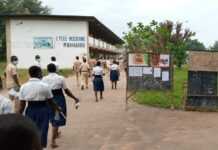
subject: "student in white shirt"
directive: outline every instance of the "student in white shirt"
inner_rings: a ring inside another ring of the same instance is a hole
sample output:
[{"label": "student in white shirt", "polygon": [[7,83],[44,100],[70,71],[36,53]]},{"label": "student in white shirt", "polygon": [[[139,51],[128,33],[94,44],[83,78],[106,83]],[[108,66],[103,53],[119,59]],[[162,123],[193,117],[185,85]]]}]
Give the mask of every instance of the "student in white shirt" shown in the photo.
[{"label": "student in white shirt", "polygon": [[116,61],[114,59],[113,63],[110,68],[110,78],[112,85],[112,89],[117,89],[117,83],[119,79],[119,73],[120,75],[119,71],[119,67]]},{"label": "student in white shirt", "polygon": [[59,65],[57,61],[55,56],[52,56],[51,59],[51,63],[52,63],[56,66],[57,72],[59,69]]},{"label": "student in white shirt", "polygon": [[42,75],[42,71],[40,67],[36,66],[33,66],[29,68],[29,74],[30,78],[28,82],[27,82],[21,86],[19,99],[20,101],[20,105],[18,111],[17,109],[17,113],[23,114],[24,110],[26,106],[26,103],[28,103],[25,113],[25,115],[29,118],[35,123],[39,130],[41,135],[41,144],[43,148],[47,148],[47,141],[49,122],[49,106],[51,107],[53,111],[61,111],[59,107],[54,103],[52,99],[53,97],[51,90],[48,85],[41,81]]},{"label": "student in white shirt", "polygon": [[103,99],[103,95],[104,87],[103,77],[104,73],[103,72],[103,68],[101,66],[101,62],[99,61],[97,61],[96,67],[93,68],[93,73],[92,73],[94,78],[93,82],[95,95],[96,101],[97,103],[98,101],[98,92],[100,92],[100,99]]},{"label": "student in white shirt", "polygon": [[13,105],[11,100],[1,95],[0,96],[0,115],[5,114],[13,113]]},{"label": "student in white shirt", "polygon": [[34,64],[32,65],[37,66],[41,68],[41,58],[38,54],[37,56],[36,54]]},{"label": "student in white shirt", "polygon": [[[70,97],[75,100],[76,104],[76,109],[78,108],[79,104],[79,99],[75,97],[72,93],[67,87],[64,77],[57,74],[56,71],[56,66],[52,63],[48,65],[47,68],[49,74],[47,76],[43,77],[42,81],[47,84],[48,84],[52,91],[53,97],[54,102],[60,107],[65,116],[66,116],[67,112],[66,102],[65,97],[63,91]],[[66,118],[65,118],[60,114],[51,112],[50,119],[50,121],[52,125],[52,142],[51,147],[54,148],[58,147],[58,145],[56,143],[56,139],[58,136],[60,132],[59,131],[59,127],[65,126],[66,124]],[[57,115],[59,116],[58,119],[56,119]]]}]

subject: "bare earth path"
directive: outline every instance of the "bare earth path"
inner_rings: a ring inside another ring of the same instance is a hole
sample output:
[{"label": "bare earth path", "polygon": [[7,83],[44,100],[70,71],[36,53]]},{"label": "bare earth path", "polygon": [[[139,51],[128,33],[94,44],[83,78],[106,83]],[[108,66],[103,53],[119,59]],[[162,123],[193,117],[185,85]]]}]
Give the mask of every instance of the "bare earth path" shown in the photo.
[{"label": "bare earth path", "polygon": [[75,110],[73,103],[69,98],[68,105],[68,121],[67,126],[62,129],[62,136],[58,141],[60,147],[56,150],[218,150],[218,113],[206,113],[192,112],[174,111],[161,109],[142,106],[135,104],[131,104],[128,112],[125,111],[125,84],[124,80],[121,80],[118,91],[110,90],[110,84],[107,77],[105,80],[106,90],[104,94],[104,100],[97,103],[94,101],[94,97],[92,89],[92,84],[90,83],[90,90],[81,91],[76,87],[74,78],[69,78],[67,81],[68,85],[73,91],[77,95],[81,98],[81,106],[79,110]]}]

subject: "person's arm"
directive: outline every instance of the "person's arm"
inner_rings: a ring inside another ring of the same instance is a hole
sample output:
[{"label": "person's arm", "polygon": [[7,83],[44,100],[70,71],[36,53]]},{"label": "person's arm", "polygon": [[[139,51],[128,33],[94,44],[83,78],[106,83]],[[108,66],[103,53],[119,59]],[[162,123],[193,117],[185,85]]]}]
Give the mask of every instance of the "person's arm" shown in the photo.
[{"label": "person's arm", "polygon": [[64,90],[67,95],[68,96],[75,100],[76,103],[79,103],[79,99],[73,95],[71,91],[67,88],[65,89]]},{"label": "person's arm", "polygon": [[15,110],[15,113],[22,114],[23,114],[24,110],[26,106],[26,101],[22,100],[20,100],[18,106]]},{"label": "person's arm", "polygon": [[17,74],[16,74],[12,76],[14,81],[19,88],[20,86],[20,84],[18,79]]},{"label": "person's arm", "polygon": [[54,113],[56,111],[61,112],[62,111],[60,107],[54,102],[52,98],[48,98],[50,99],[47,99],[48,104]]}]

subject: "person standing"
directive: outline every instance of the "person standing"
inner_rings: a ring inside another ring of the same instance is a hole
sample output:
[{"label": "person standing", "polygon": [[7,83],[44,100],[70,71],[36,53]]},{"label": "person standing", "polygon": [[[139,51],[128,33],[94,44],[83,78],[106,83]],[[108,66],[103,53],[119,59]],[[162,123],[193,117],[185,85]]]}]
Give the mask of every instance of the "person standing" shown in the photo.
[{"label": "person standing", "polygon": [[32,65],[37,66],[41,68],[41,58],[38,54],[37,56],[36,54],[34,64]]},{"label": "person standing", "polygon": [[[23,114],[25,108],[26,108],[25,115],[25,116],[29,118],[35,123],[38,128],[40,132],[41,138],[41,144],[43,148],[47,148],[47,141],[49,122],[49,106],[51,107],[53,111],[61,111],[61,109],[54,103],[52,99],[53,97],[51,90],[47,84],[41,81],[42,75],[42,71],[40,67],[36,66],[31,66],[29,69],[29,73],[30,79],[24,84],[21,87],[19,95],[19,99],[20,103],[19,104],[19,108],[16,112],[16,113],[21,114]],[[26,103],[28,103],[27,107],[26,107]]]},{"label": "person standing", "polygon": [[119,73],[120,75],[119,68],[119,67],[116,61],[114,59],[113,63],[110,68],[110,78],[112,86],[112,89],[117,89],[117,83],[119,79]]},{"label": "person standing", "polygon": [[9,98],[12,102],[13,100],[15,104],[15,110],[18,104],[17,100],[18,98],[18,94],[20,86],[17,70],[18,59],[17,56],[12,56],[11,55],[10,62],[7,66],[5,70],[6,86],[6,87],[8,91]]},{"label": "person standing", "polygon": [[103,80],[104,71],[103,73],[103,68],[101,66],[101,62],[99,61],[97,61],[96,67],[93,68],[93,72],[92,74],[94,78],[93,81],[94,90],[95,94],[96,102],[98,102],[98,92],[100,92],[100,99],[103,99],[104,83]]},{"label": "person standing", "polygon": [[59,65],[57,61],[55,56],[52,56],[51,59],[51,63],[52,63],[56,66],[57,72],[59,69]]},{"label": "person standing", "polygon": [[[65,116],[66,116],[67,110],[65,97],[63,93],[63,89],[67,96],[68,96],[75,100],[76,104],[76,109],[78,108],[79,104],[79,99],[75,97],[72,93],[67,87],[64,77],[57,74],[56,71],[57,70],[55,65],[51,63],[51,64],[48,65],[47,68],[49,74],[42,79],[43,82],[49,85],[52,90],[53,98],[54,102],[60,107]],[[56,139],[58,136],[60,132],[59,131],[59,127],[65,126],[66,124],[66,118],[65,118],[60,114],[51,112],[50,121],[52,125],[52,142],[51,147],[54,148],[58,147],[58,145],[56,143]],[[56,117],[59,116],[59,118],[57,121]]]},{"label": "person standing", "polygon": [[81,63],[82,65],[81,61],[80,61],[78,56],[76,56],[76,60],[73,65],[73,71],[74,71],[76,76],[77,86],[79,86],[79,81],[80,69]]},{"label": "person standing", "polygon": [[90,73],[90,68],[88,63],[87,62],[86,58],[83,58],[83,62],[80,67],[81,79],[81,87],[82,91],[84,88],[88,89],[88,80]]}]

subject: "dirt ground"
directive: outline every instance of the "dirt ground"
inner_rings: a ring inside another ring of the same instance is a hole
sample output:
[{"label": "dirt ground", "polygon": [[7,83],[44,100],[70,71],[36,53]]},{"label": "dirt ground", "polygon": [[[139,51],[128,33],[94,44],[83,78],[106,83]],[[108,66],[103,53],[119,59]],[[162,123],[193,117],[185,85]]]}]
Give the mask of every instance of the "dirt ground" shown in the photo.
[{"label": "dirt ground", "polygon": [[[110,90],[110,83],[108,77],[105,78],[105,84],[106,88],[104,94],[104,99],[96,104],[93,94],[91,81],[89,90],[82,91],[76,86],[74,77],[67,79],[68,85],[75,95],[79,96],[81,100],[81,106],[79,110],[74,110],[74,104],[71,99],[68,99],[68,119],[67,126],[63,128],[61,138],[57,141],[60,147],[56,150],[218,150],[218,113],[207,113],[193,112],[175,111],[142,106],[137,104],[131,103],[127,112],[125,109],[125,81],[121,79],[118,90]],[[122,75],[124,79],[124,74],[122,74]]]}]

